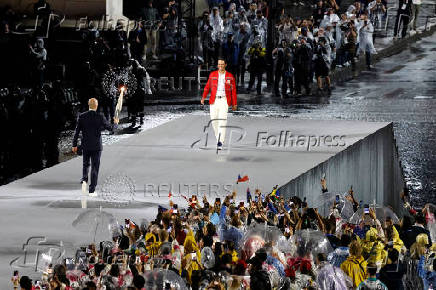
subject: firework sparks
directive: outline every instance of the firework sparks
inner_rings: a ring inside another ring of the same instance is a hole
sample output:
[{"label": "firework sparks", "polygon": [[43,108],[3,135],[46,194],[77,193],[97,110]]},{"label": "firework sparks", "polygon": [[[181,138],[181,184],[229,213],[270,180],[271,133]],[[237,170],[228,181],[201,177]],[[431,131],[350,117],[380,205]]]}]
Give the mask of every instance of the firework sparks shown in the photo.
[{"label": "firework sparks", "polygon": [[128,94],[131,95],[136,91],[137,85],[137,81],[135,75],[132,73],[130,68],[117,68],[113,69],[109,69],[104,75],[102,81],[102,87],[104,92],[107,96],[111,96],[116,97],[123,89],[123,94],[126,95]]}]

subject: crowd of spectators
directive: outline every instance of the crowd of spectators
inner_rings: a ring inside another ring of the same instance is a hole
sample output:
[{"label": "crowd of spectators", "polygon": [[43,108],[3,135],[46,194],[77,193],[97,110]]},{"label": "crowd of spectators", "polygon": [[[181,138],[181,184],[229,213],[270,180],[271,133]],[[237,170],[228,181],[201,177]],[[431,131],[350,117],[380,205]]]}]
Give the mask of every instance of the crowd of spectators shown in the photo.
[{"label": "crowd of spectators", "polygon": [[168,207],[159,206],[154,220],[148,223],[144,220],[139,223],[127,218],[122,225],[111,224],[112,241],[101,241],[98,245],[92,244],[78,249],[75,258],[66,258],[64,263],[47,266],[35,288],[27,276],[20,277],[19,272],[15,271],[11,281],[24,289],[119,289],[343,289],[433,289],[436,285],[435,243],[435,206],[429,203],[421,210],[412,209],[408,201],[407,191],[402,193],[403,207],[399,219],[394,212],[375,205],[367,205],[357,202],[353,190],[341,195],[330,194],[323,179],[320,197],[328,210],[324,216],[316,208],[309,207],[307,202],[297,197],[284,198],[276,186],[270,193],[263,194],[257,189],[252,196],[248,189],[246,200],[240,202],[235,192],[222,199],[208,200],[205,195],[201,202],[195,194],[190,198],[184,197],[183,204],[177,205],[170,198]]},{"label": "crowd of spectators", "polygon": [[[353,65],[359,56],[365,54],[368,68],[372,68],[370,55],[376,53],[373,42],[377,32],[383,31],[387,10],[386,0],[360,0],[350,5],[330,0],[308,3],[313,9],[312,16],[291,18],[280,3],[272,10],[267,1],[245,1],[241,0],[209,1],[209,7],[193,24],[179,16],[180,9],[175,1],[146,0],[148,1],[132,1],[126,12],[129,18],[136,21],[135,29],[127,31],[126,23],[119,22],[104,30],[95,22],[91,21],[80,31],[82,43],[79,65],[86,66],[86,63],[101,76],[110,66],[126,66],[129,59],[135,59],[143,66],[147,60],[172,59],[182,65],[188,56],[188,39],[195,38],[195,48],[192,52],[200,57],[200,62],[207,68],[215,67],[219,56],[226,56],[228,70],[236,75],[240,87],[251,91],[257,79],[257,93],[262,93],[261,84],[265,73],[269,75],[267,85],[273,86],[275,95],[299,95],[303,86],[309,95],[314,76],[319,90],[331,90],[329,75],[331,68]],[[49,50],[41,39],[29,39],[30,48],[17,50],[11,43],[14,37],[14,32],[22,32],[23,27],[19,15],[7,6],[1,16],[2,24],[0,45],[4,51],[2,56],[19,53],[27,50],[29,68],[29,80],[40,87],[46,80],[48,63],[65,62],[65,55],[54,57],[55,53]],[[411,24],[411,30],[416,30],[416,21],[419,14],[419,2],[401,0],[399,4],[397,21],[394,34],[398,33],[398,28],[402,28],[402,37],[406,33],[409,21],[408,15],[414,20]],[[51,11],[49,3],[44,0],[38,0],[34,7],[34,14],[39,16],[43,21],[32,37],[48,35],[48,42],[56,36],[57,21],[52,20],[51,27],[46,27],[48,23],[47,18]],[[80,90],[80,83],[76,73],[74,85]],[[268,31],[268,22],[274,23],[273,31]],[[268,36],[273,46],[267,52]],[[245,72],[249,72],[249,82],[245,83]]]}]

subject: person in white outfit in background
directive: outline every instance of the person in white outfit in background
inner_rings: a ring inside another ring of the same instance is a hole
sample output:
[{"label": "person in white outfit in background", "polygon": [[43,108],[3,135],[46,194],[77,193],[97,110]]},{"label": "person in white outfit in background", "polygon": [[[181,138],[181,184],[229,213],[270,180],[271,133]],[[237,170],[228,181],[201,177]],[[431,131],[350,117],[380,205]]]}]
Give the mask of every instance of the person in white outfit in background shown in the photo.
[{"label": "person in white outfit in background", "polygon": [[368,69],[372,69],[371,62],[371,54],[375,54],[377,53],[373,43],[373,36],[374,28],[371,22],[371,21],[368,20],[368,16],[366,14],[362,14],[361,16],[359,32],[359,44],[358,53],[359,55],[361,51],[365,53],[366,60],[366,64]]},{"label": "person in white outfit in background", "polygon": [[412,0],[412,18],[413,20],[411,24],[411,30],[416,31],[416,25],[419,14],[420,7],[422,3],[422,1],[420,0]]}]

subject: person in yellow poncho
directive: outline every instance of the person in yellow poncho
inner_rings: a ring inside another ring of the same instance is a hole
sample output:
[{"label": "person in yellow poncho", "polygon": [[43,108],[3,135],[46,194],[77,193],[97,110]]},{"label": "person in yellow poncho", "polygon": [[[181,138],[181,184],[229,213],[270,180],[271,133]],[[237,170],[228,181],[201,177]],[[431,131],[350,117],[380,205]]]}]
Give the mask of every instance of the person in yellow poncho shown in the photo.
[{"label": "person in yellow poncho", "polygon": [[385,263],[386,258],[388,253],[384,250],[384,244],[378,234],[378,231],[372,226],[366,233],[365,238],[362,242],[363,255],[366,257],[368,256],[367,262],[376,264],[380,268],[383,263]]},{"label": "person in yellow poncho", "polygon": [[266,49],[262,47],[261,37],[257,36],[253,42],[253,44],[248,50],[248,54],[250,58],[250,63],[248,67],[250,74],[249,85],[247,89],[249,93],[251,90],[255,82],[255,78],[257,78],[257,85],[256,83],[257,94],[261,95],[261,87],[262,77],[266,64]]},{"label": "person in yellow poncho", "polygon": [[400,239],[399,234],[397,230],[394,225],[387,225],[386,230],[386,234],[385,234],[387,242],[389,243],[392,242],[393,246],[393,248],[397,250],[400,254],[401,253],[404,246],[404,244],[402,240]]},{"label": "person in yellow poncho", "polygon": [[422,233],[422,234],[417,235],[416,240],[417,241],[413,244],[412,245],[410,249],[410,254],[412,259],[418,260],[424,255],[427,253],[427,247],[429,243],[427,234]]},{"label": "person in yellow poncho", "polygon": [[189,284],[193,284],[191,279],[193,271],[202,270],[203,266],[201,264],[201,254],[197,244],[194,237],[192,230],[189,230],[184,242],[184,251],[180,273],[182,274],[183,269],[187,271],[187,280]]},{"label": "person in yellow poncho", "polygon": [[353,282],[353,287],[356,288],[363,281],[367,278],[367,263],[364,259],[362,255],[362,247],[358,241],[353,241],[349,246],[349,252],[350,254],[346,260],[341,264],[340,268],[350,277]]},{"label": "person in yellow poncho", "polygon": [[162,242],[157,241],[156,237],[153,233],[149,232],[148,232],[145,237],[145,246],[147,251],[152,257],[158,254],[161,243]]},{"label": "person in yellow poncho", "polygon": [[230,254],[232,258],[232,262],[235,263],[237,263],[239,260],[238,254],[236,250],[234,248],[233,243],[229,242],[226,244],[228,245],[221,254],[220,257],[221,258],[226,254]]}]

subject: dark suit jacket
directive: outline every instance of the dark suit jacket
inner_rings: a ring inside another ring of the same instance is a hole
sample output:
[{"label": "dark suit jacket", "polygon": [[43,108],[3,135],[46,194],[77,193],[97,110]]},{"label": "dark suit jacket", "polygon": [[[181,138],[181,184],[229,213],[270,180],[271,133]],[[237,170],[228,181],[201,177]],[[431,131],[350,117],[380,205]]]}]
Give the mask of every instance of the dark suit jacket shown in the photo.
[{"label": "dark suit jacket", "polygon": [[417,226],[414,225],[404,232],[403,238],[402,239],[407,249],[410,249],[411,245],[416,242],[416,238],[419,234],[423,233],[428,235],[429,246],[430,245],[432,245],[432,243],[429,231],[428,230],[421,227]]},{"label": "dark suit jacket", "polygon": [[101,132],[104,130],[112,131],[114,127],[100,114],[95,111],[90,110],[80,114],[78,118],[75,130],[73,141],[73,147],[77,147],[77,142],[80,132],[82,132],[81,142],[82,150],[92,151],[103,150],[102,143]]},{"label": "dark suit jacket", "polygon": [[[410,16],[411,14],[411,12],[412,0],[407,0],[407,3],[406,0],[399,0],[399,5],[398,7],[397,14],[406,14]],[[403,8],[403,4],[406,4],[405,9],[401,9]]]}]

